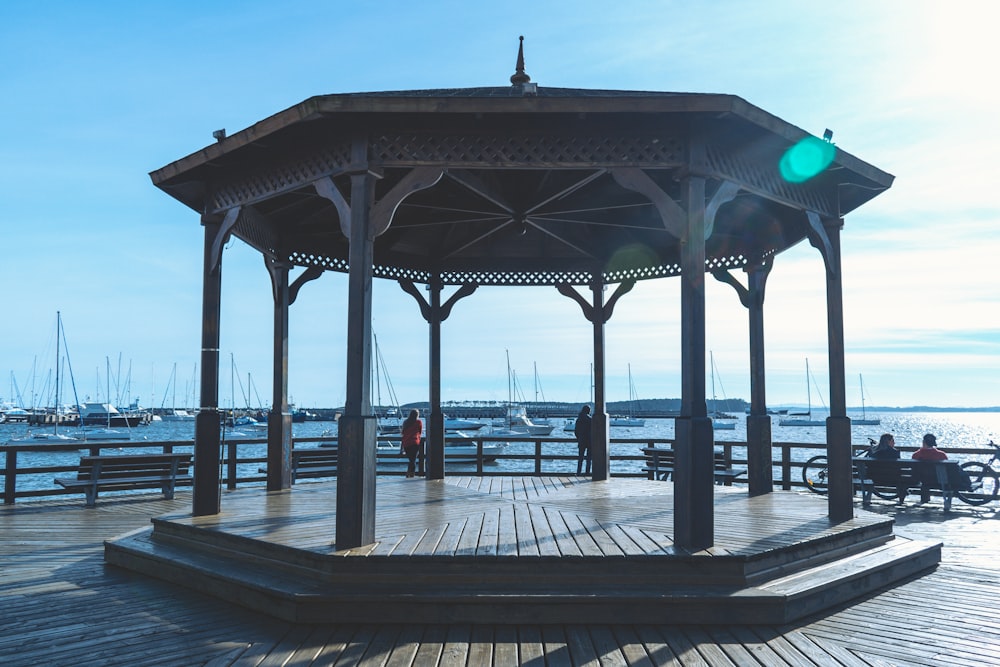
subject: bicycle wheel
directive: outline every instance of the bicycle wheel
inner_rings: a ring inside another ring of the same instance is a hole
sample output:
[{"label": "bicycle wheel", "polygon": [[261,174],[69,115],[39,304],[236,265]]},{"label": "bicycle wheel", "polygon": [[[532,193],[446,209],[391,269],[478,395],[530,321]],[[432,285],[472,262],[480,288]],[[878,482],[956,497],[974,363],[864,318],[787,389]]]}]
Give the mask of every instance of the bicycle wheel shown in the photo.
[{"label": "bicycle wheel", "polygon": [[956,495],[964,502],[971,505],[985,505],[998,497],[998,475],[993,469],[983,463],[975,462],[965,462],[959,467],[969,476],[971,483],[971,489],[966,491],[956,491]]},{"label": "bicycle wheel", "polygon": [[823,455],[819,455],[811,458],[805,463],[802,469],[802,476],[803,482],[808,489],[819,494],[827,494],[828,472],[827,457]]},{"label": "bicycle wheel", "polygon": [[898,489],[892,486],[880,485],[876,483],[872,487],[872,493],[879,498],[886,500],[894,500],[898,499]]}]

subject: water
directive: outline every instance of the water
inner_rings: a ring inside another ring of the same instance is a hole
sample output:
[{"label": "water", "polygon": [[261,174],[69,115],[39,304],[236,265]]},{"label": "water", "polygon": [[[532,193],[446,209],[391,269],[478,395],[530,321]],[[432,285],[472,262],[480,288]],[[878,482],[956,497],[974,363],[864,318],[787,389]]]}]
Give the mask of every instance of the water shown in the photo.
[{"label": "water", "polygon": [[[925,432],[934,433],[941,449],[977,447],[1000,439],[1000,412],[908,412],[880,414],[882,422],[879,426],[853,426],[852,443],[866,444],[868,438],[877,439],[884,432],[893,433],[898,447],[918,447]],[[194,443],[194,421],[161,421],[132,429],[134,442],[181,441]],[[551,436],[570,440],[564,443],[546,443],[543,450],[544,455],[566,456],[566,460],[543,462],[543,472],[575,473],[577,449],[571,433],[563,431],[560,421]],[[630,438],[670,439],[674,437],[674,419],[647,419],[644,428],[611,428],[611,438]],[[773,417],[772,439],[775,443],[790,442],[824,444],[826,427],[781,427]],[[79,463],[79,451],[65,452],[23,452],[18,455],[18,467],[65,465],[69,470]],[[334,422],[305,422],[293,424],[293,436],[297,438],[326,436],[336,429]],[[534,462],[525,460],[501,460],[486,464],[488,471],[505,472],[531,472]],[[52,472],[43,474],[18,476],[18,489],[52,489]],[[746,442],[745,420],[740,418],[734,430],[715,431],[716,442]],[[0,424],[0,443],[26,434],[29,429],[25,424]],[[611,455],[639,455],[639,443],[611,443]],[[267,451],[264,443],[239,447],[240,457],[264,457]],[[612,461],[612,472],[639,472],[642,461]],[[505,453],[533,456],[534,442],[517,443],[511,442]],[[458,474],[468,474],[475,471],[475,465],[449,465],[448,470]],[[250,431],[237,437],[230,429],[225,432],[227,438],[265,438],[265,433]],[[247,464],[240,468],[241,477],[257,474],[258,464]],[[745,458],[745,449],[736,446],[732,455],[737,458]],[[801,450],[795,454],[803,460],[816,452]],[[477,432],[488,436],[489,426]],[[64,428],[60,432],[72,433],[76,429]],[[174,451],[190,451],[181,445]],[[959,460],[971,458],[959,454]]]}]

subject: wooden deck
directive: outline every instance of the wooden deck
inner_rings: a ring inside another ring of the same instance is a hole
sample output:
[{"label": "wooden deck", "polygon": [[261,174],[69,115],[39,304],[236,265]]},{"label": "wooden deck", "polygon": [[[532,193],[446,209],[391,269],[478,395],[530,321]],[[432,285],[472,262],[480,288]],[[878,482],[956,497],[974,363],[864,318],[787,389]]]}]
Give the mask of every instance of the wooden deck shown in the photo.
[{"label": "wooden deck", "polygon": [[[224,601],[104,564],[103,540],[148,526],[151,516],[167,514],[182,518],[191,506],[186,491],[170,502],[156,496],[102,498],[95,509],[84,509],[82,501],[42,501],[1,508],[0,575],[0,661],[6,665],[63,664],[266,665],[291,664],[452,665],[564,664],[793,665],[1000,665],[1000,620],[991,604],[1000,592],[1000,538],[996,533],[996,508],[972,508],[958,504],[946,515],[939,503],[901,508],[877,504],[858,518],[896,518],[898,535],[944,540],[943,562],[935,571],[795,623],[742,625],[640,623],[470,623],[429,624],[416,615],[404,623],[292,623],[244,609]],[[308,550],[318,554],[331,549],[332,529],[315,531],[310,522],[331,522],[322,500],[325,484],[298,485],[293,494],[267,494],[248,489],[224,495],[224,514],[210,520],[227,533],[263,536],[274,542],[312,541]],[[534,494],[561,496],[561,491],[599,488],[572,480],[449,479],[447,491],[495,497],[496,521],[479,522],[477,507],[429,503],[424,511],[447,513],[448,524],[477,524],[480,536],[497,534],[497,540],[476,540],[501,546],[505,501],[529,502]],[[636,519],[622,516],[651,501],[622,502],[628,486],[617,481],[600,485],[615,501],[583,503],[581,492],[547,500],[550,527],[559,515],[567,536],[584,534],[569,524],[576,515],[583,526],[597,517],[604,526]],[[419,480],[401,480],[398,501],[380,479],[379,513],[398,513],[395,527],[387,517],[379,523],[378,535],[406,534],[413,524],[413,507],[432,485]],[[358,556],[366,560],[381,549],[386,559],[442,549],[448,530],[441,530],[439,539],[386,541]],[[738,502],[739,488],[731,498],[725,490],[717,501],[717,545],[751,530],[742,523],[729,527],[727,505]],[[289,502],[314,505],[311,519],[279,521],[260,515],[261,507]],[[594,548],[604,554],[636,539],[607,541],[554,538],[558,549]],[[823,500],[808,494],[783,493],[768,500],[789,507]],[[776,539],[802,527],[790,519],[774,530]],[[541,546],[515,542],[528,556]],[[626,560],[604,558],[609,571]],[[736,542],[718,549],[740,550]],[[657,534],[652,525],[642,531]]]}]

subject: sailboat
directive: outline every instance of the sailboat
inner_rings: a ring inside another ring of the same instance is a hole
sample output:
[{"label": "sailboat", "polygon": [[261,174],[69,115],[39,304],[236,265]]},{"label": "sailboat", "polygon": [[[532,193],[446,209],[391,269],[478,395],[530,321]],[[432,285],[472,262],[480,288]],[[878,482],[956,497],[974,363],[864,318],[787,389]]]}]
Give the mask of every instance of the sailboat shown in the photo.
[{"label": "sailboat", "polygon": [[[715,391],[715,383],[716,367],[714,363],[714,353],[710,352],[710,360],[712,383],[712,405],[713,409],[710,415],[712,421],[713,429],[718,430],[735,430],[737,421],[736,417],[718,410],[717,409],[718,404]],[[724,401],[725,399],[725,392],[723,388]]]},{"label": "sailboat", "polygon": [[[127,418],[122,416],[111,403],[110,395],[110,360],[106,356],[106,375],[108,404],[85,402],[80,409],[80,419],[81,429],[77,434],[80,438],[89,442],[106,441],[122,441],[131,440],[131,426]],[[85,417],[88,410],[93,414],[99,415],[103,412],[104,422],[97,422]],[[121,421],[115,421],[116,425],[120,423],[125,426],[125,431],[111,427],[113,416],[122,417]]]},{"label": "sailboat", "polygon": [[176,407],[176,377],[177,365],[175,361],[167,388],[172,388],[172,406],[168,411],[163,408],[166,398],[166,391],[164,397],[161,403],[161,416],[164,421],[193,421],[196,417],[185,409]]},{"label": "sailboat", "polygon": [[852,418],[851,421],[852,425],[880,425],[880,418],[867,418],[865,407],[865,394],[862,375],[859,374],[860,389],[861,393],[862,413],[861,418]]},{"label": "sailboat", "polygon": [[500,429],[492,431],[493,435],[528,435],[549,436],[555,427],[550,424],[536,424],[528,418],[526,408],[523,404],[514,404],[514,395],[516,388],[516,376],[510,366],[509,351],[507,351],[508,393],[508,401],[506,415],[500,424]]},{"label": "sailboat", "polygon": [[810,389],[811,381],[811,376],[809,370],[808,357],[806,363],[807,393],[807,413],[790,413],[788,417],[779,420],[779,426],[825,426],[826,420],[816,420],[812,419],[811,410],[811,393]]},{"label": "sailboat", "polygon": [[[385,360],[378,343],[377,335],[373,331],[374,365],[374,383],[376,394],[376,405],[374,409],[377,419],[377,431],[379,435],[401,434],[404,419],[389,376]],[[382,377],[384,376],[388,397],[391,402],[390,407],[386,408],[383,414],[378,414],[379,410],[383,408],[381,395]]]},{"label": "sailboat", "polygon": [[645,420],[634,416],[635,407],[634,406],[637,400],[634,384],[632,378],[631,367],[628,363],[628,378],[629,390],[628,415],[614,415],[609,418],[609,427],[645,427]]},{"label": "sailboat", "polygon": [[25,436],[9,439],[6,444],[70,444],[83,442],[82,440],[59,432],[59,423],[61,419],[60,409],[61,405],[60,384],[60,367],[61,363],[60,346],[61,339],[63,335],[61,319],[61,312],[57,310],[56,347],[55,392],[55,411],[52,432],[44,431],[29,431]]}]

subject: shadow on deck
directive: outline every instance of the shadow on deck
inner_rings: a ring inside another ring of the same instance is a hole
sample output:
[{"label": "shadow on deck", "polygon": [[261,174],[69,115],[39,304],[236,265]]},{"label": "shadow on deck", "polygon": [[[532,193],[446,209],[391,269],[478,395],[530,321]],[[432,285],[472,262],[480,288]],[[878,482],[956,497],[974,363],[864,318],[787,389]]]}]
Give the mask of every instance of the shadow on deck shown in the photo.
[{"label": "shadow on deck", "polygon": [[340,551],[334,546],[336,482],[300,484],[291,491],[240,490],[226,495],[219,516],[170,515],[153,519],[152,526],[105,543],[106,562],[182,585],[288,621],[308,623],[337,622],[620,623],[780,624],[831,608],[936,567],[941,557],[941,543],[894,536],[892,519],[860,510],[852,521],[830,525],[825,498],[783,491],[750,499],[741,488],[715,487],[715,547],[691,553],[673,546],[672,484],[643,480],[594,482],[581,478],[493,478],[455,477],[442,481],[379,479],[375,544]]}]

